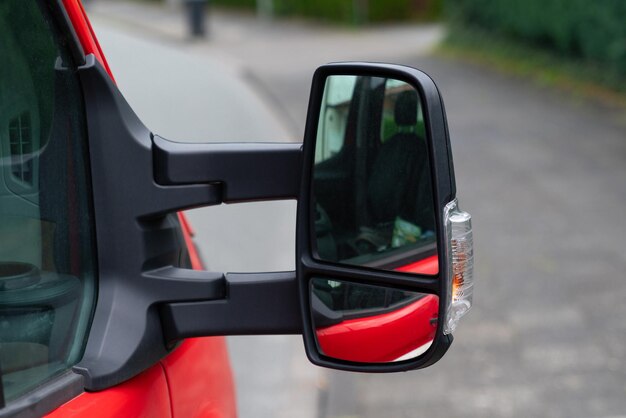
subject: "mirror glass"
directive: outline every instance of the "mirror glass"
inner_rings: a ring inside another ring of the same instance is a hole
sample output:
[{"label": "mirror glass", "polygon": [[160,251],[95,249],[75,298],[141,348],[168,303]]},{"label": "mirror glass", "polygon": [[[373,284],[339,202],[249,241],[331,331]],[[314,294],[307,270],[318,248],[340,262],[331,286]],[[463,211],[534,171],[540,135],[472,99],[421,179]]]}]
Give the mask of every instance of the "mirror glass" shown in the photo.
[{"label": "mirror glass", "polygon": [[340,75],[327,78],[321,106],[317,132],[312,190],[314,235],[313,242],[315,257],[324,261],[433,275],[438,273],[433,193],[421,97],[415,88],[403,81],[377,77]]},{"label": "mirror glass", "polygon": [[367,285],[344,281],[314,278],[310,285],[312,314],[315,336],[320,353],[331,358],[354,362],[373,363],[386,363],[407,360],[417,357],[426,351],[431,345],[436,333],[439,301],[437,295],[425,294],[378,286]]}]

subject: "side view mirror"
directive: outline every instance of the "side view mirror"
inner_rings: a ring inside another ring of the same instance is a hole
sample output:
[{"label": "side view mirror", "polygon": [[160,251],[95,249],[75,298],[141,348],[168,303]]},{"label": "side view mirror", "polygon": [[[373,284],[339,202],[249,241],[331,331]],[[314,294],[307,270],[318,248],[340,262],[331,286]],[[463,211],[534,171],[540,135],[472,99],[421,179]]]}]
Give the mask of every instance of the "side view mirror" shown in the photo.
[{"label": "side view mirror", "polygon": [[[391,372],[425,367],[439,360],[449,347],[457,321],[470,309],[473,289],[473,253],[470,215],[457,209],[453,166],[444,108],[438,89],[427,75],[413,68],[384,64],[351,63],[323,65],[314,73],[304,143],[179,143],[160,137],[143,125],[95,57],[89,54],[78,72],[85,104],[98,260],[98,297],[83,357],[72,369],[83,376],[85,389],[102,390],[131,378],[162,359],[184,338],[219,335],[303,334],[308,359],[318,365],[352,371]],[[276,199],[298,199],[296,271],[240,273],[192,270],[183,260],[186,249],[176,212],[203,206]]]},{"label": "side view mirror", "polygon": [[343,63],[321,66],[314,75],[304,142],[302,184],[298,204],[297,270],[302,310],[304,340],[308,357],[315,364],[344,370],[388,372],[426,367],[440,359],[452,342],[452,333],[459,319],[471,307],[473,268],[471,217],[456,207],[454,175],[446,119],[442,101],[434,82],[425,74],[412,68],[383,64]]}]

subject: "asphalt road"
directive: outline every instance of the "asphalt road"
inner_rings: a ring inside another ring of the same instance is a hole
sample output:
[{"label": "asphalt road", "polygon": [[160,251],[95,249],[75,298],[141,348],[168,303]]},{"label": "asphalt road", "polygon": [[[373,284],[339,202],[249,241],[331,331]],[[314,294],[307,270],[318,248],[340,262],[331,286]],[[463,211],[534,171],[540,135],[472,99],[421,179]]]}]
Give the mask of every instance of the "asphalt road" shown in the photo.
[{"label": "asphalt road", "polygon": [[[300,138],[304,124],[311,74],[316,66],[327,61],[353,59],[389,61],[413,65],[428,72],[441,88],[450,124],[460,205],[473,214],[476,261],[475,307],[459,327],[452,349],[437,365],[422,371],[388,375],[347,374],[308,367],[298,338],[282,337],[230,340],[238,385],[241,417],[286,416],[353,417],[605,417],[626,416],[626,294],[624,238],[626,234],[626,112],[473,66],[425,55],[441,33],[440,27],[388,28],[364,33],[298,24],[262,24],[244,16],[214,15],[211,42],[184,45],[182,31],[171,18],[157,28],[149,25],[130,27],[128,18],[115,17],[115,11],[101,9],[95,24],[122,89],[150,127],[165,137],[215,141],[214,123],[224,123],[221,139],[278,140]],[[293,201],[248,209],[213,208],[191,213],[203,254],[212,268],[228,270],[292,269],[294,208]],[[236,95],[212,93],[219,86],[236,91]],[[184,65],[182,78],[176,63]],[[243,128],[253,132],[242,136]]]}]

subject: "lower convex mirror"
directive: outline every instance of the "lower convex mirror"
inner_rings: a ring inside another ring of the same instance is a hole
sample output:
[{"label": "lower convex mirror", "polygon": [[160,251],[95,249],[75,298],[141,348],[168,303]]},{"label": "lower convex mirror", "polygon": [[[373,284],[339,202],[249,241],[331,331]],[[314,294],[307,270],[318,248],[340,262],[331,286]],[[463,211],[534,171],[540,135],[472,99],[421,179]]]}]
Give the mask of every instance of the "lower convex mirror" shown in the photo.
[{"label": "lower convex mirror", "polygon": [[313,278],[310,285],[312,315],[316,341],[319,351],[327,357],[345,361],[367,363],[387,363],[413,359],[421,355],[431,346],[437,329],[439,298],[435,295],[401,290],[387,287],[368,285],[343,281]]}]

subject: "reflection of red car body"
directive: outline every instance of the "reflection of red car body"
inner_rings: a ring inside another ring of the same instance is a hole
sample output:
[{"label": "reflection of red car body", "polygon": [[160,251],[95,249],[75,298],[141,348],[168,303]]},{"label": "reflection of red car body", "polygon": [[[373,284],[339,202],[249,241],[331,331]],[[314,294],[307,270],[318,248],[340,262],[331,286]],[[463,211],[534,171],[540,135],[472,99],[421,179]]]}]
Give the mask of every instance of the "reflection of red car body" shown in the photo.
[{"label": "reflection of red car body", "polygon": [[438,298],[434,295],[428,295],[395,311],[373,316],[345,320],[338,324],[316,330],[318,341],[324,354],[330,357],[359,362],[391,362],[423,346],[433,340],[437,325],[436,321],[430,321],[437,318],[438,310]]},{"label": "reflection of red car body", "polygon": [[436,255],[434,255],[419,261],[400,267],[396,269],[398,271],[417,274],[421,274],[434,275],[438,274],[439,270],[438,265],[438,259]]},{"label": "reflection of red car body", "polygon": [[[389,362],[397,360],[407,354],[419,349],[433,340],[437,326],[438,309],[439,301],[437,296],[429,295],[394,311],[361,318],[349,319],[328,327],[317,329],[316,333],[319,345],[324,353],[330,357],[359,362]],[[438,270],[437,256],[433,256],[418,262],[399,268],[398,271],[426,274],[436,274]]]}]

